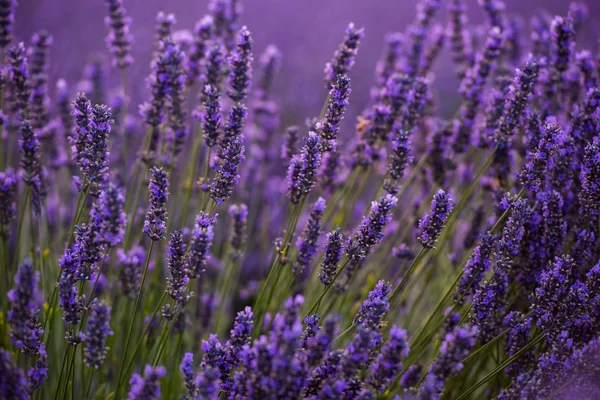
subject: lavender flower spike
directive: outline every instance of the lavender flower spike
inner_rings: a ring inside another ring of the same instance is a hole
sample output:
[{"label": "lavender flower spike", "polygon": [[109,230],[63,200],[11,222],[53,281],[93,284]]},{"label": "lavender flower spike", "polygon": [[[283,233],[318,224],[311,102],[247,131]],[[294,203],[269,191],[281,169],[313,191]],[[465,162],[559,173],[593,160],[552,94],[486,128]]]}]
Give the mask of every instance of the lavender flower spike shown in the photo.
[{"label": "lavender flower spike", "polygon": [[332,282],[337,271],[343,252],[343,236],[340,227],[327,234],[324,250],[324,257],[320,267],[321,269],[319,276],[322,284],[326,286]]},{"label": "lavender flower spike", "polygon": [[15,286],[7,294],[11,307],[7,315],[7,320],[11,327],[9,331],[11,341],[20,351],[29,356],[36,356],[39,352],[42,337],[44,332],[41,325],[38,320],[39,307],[38,303],[39,297],[38,287],[39,273],[35,272],[32,261],[28,257],[20,267],[15,277]]},{"label": "lavender flower spike", "polygon": [[245,203],[238,205],[231,205],[229,209],[229,213],[231,220],[230,236],[229,241],[231,248],[231,252],[230,257],[235,260],[241,256],[246,238],[248,208]]},{"label": "lavender flower spike", "polygon": [[113,58],[113,64],[122,70],[133,62],[131,55],[131,47],[133,40],[133,36],[130,32],[131,18],[127,16],[127,13],[123,5],[123,0],[106,0],[106,4],[108,8],[108,15],[105,19],[105,25],[109,28],[109,32],[106,38],[106,43]]},{"label": "lavender flower spike", "polygon": [[85,150],[85,160],[83,164],[83,171],[84,175],[90,183],[100,183],[104,182],[108,171],[109,158],[108,145],[108,138],[111,131],[111,126],[113,123],[111,109],[104,105],[95,105],[92,109],[90,128],[89,141]]},{"label": "lavender flower spike", "polygon": [[22,42],[8,49],[7,54],[9,69],[9,75],[11,83],[11,89],[13,100],[13,112],[15,112],[20,120],[29,119],[30,99],[32,92],[30,74],[28,68],[25,46]]},{"label": "lavender flower spike", "polygon": [[296,259],[296,263],[293,264],[294,273],[297,275],[301,275],[304,271],[305,267],[309,265],[317,250],[316,245],[321,231],[321,219],[323,215],[325,207],[325,201],[323,198],[319,197],[314,205],[308,222],[302,233],[298,238],[296,245],[298,248],[298,254]]},{"label": "lavender flower spike", "polygon": [[600,145],[597,143],[591,143],[586,146],[583,159],[581,165],[581,186],[580,201],[584,209],[591,215],[595,216],[600,214]]},{"label": "lavender flower spike", "polygon": [[333,83],[338,75],[347,75],[354,64],[360,42],[364,36],[364,29],[357,29],[353,23],[350,23],[346,30],[346,35],[343,42],[335,52],[333,58],[325,67],[325,82],[328,90]]},{"label": "lavender flower spike", "polygon": [[437,398],[442,390],[446,380],[461,371],[463,367],[461,361],[468,356],[476,341],[477,327],[458,327],[452,332],[446,334],[440,347],[438,356],[431,365],[428,372],[428,379],[431,386],[427,388],[427,382],[421,389],[421,395],[427,389],[432,389],[435,394],[433,398]]},{"label": "lavender flower spike", "polygon": [[184,242],[182,230],[170,234],[168,257],[168,268],[171,275],[168,279],[167,294],[174,300],[183,305],[189,300],[190,295],[187,291],[186,285],[190,281],[185,270],[185,258],[186,246]]},{"label": "lavender flower spike", "polygon": [[47,194],[46,189],[45,174],[41,162],[41,152],[39,139],[34,133],[32,126],[28,120],[24,120],[21,124],[20,128],[21,138],[19,142],[21,153],[21,158],[20,163],[24,173],[22,178],[26,185],[30,187],[31,204],[36,214],[40,215],[43,199]]},{"label": "lavender flower spike", "polygon": [[388,342],[385,343],[370,370],[370,373],[367,379],[367,383],[380,393],[384,391],[392,379],[394,379],[402,368],[402,359],[408,356],[409,349],[407,332],[405,330],[393,325],[390,331]]},{"label": "lavender flower spike", "polygon": [[207,15],[197,22],[194,28],[194,42],[187,61],[187,69],[188,71],[187,82],[188,87],[197,81],[201,74],[201,68],[206,55],[207,47],[209,41],[212,35],[213,25],[213,19],[211,16]]},{"label": "lavender flower spike", "polygon": [[179,368],[183,376],[184,382],[189,394],[194,399],[196,395],[197,387],[195,381],[194,373],[193,360],[193,353],[185,353]]},{"label": "lavender flower spike", "polygon": [[102,240],[107,247],[114,247],[123,243],[127,216],[124,209],[125,205],[124,190],[112,182],[108,182],[103,188],[97,201],[95,202],[90,215],[96,226],[100,226]]},{"label": "lavender flower spike", "polygon": [[73,160],[83,171],[86,152],[90,138],[90,130],[92,109],[90,100],[87,97],[85,93],[77,93],[76,97],[71,106],[71,115],[75,120],[76,125],[74,135],[73,137],[69,136]]},{"label": "lavender flower spike", "polygon": [[227,200],[233,193],[233,189],[238,182],[240,177],[239,172],[240,165],[245,158],[245,148],[243,144],[243,136],[231,138],[220,155],[221,159],[219,163],[216,167],[217,175],[212,182],[210,193],[211,198],[216,204],[220,204]]},{"label": "lavender flower spike", "polygon": [[145,250],[140,246],[135,246],[127,252],[122,249],[118,249],[117,258],[119,262],[120,270],[119,276],[120,280],[120,285],[125,295],[131,299],[135,300],[140,288],[144,263],[146,256]]},{"label": "lavender flower spike", "polygon": [[27,381],[22,371],[13,360],[9,351],[0,348],[0,398],[7,399],[22,400],[26,400],[30,398],[27,386]]},{"label": "lavender flower spike", "polygon": [[12,168],[8,168],[6,171],[0,172],[0,237],[6,237],[8,234],[9,225],[16,219],[16,200],[18,179]]},{"label": "lavender flower spike", "polygon": [[143,231],[151,240],[156,241],[163,239],[166,233],[166,224],[168,217],[167,206],[167,202],[169,194],[169,178],[168,173],[161,168],[153,167],[151,171],[151,179],[149,185],[149,206],[144,223]]},{"label": "lavender flower spike", "polygon": [[198,278],[202,273],[211,249],[212,243],[214,236],[214,228],[213,226],[216,220],[216,216],[211,216],[201,211],[196,218],[196,227],[194,228],[193,235],[188,254],[188,258],[186,264],[186,272],[189,278],[192,279]]},{"label": "lavender flower spike", "polygon": [[210,85],[206,85],[204,89],[205,100],[203,104],[203,112],[196,112],[194,116],[202,119],[202,128],[207,146],[212,147],[216,145],[219,141],[219,137],[221,136],[223,120],[220,99],[220,93],[218,89]]},{"label": "lavender flower spike", "polygon": [[89,318],[87,322],[87,327],[84,336],[84,340],[86,344],[84,356],[84,361],[87,366],[98,368],[103,364],[107,351],[106,343],[108,336],[114,335],[110,328],[110,307],[96,298],[90,305]]},{"label": "lavender flower spike", "polygon": [[149,400],[158,399],[161,397],[160,384],[160,379],[166,375],[166,369],[162,366],[153,367],[147,364],[144,369],[144,376],[143,378],[136,373],[130,380],[131,388],[128,395],[128,400]]},{"label": "lavender flower spike", "polygon": [[346,253],[350,259],[357,261],[364,259],[368,254],[373,246],[381,242],[383,238],[383,230],[392,218],[392,209],[397,205],[398,199],[390,194],[382,196],[378,201],[371,202],[371,211],[369,215],[364,217],[359,227],[354,236],[349,239],[346,248]]},{"label": "lavender flower spike", "polygon": [[536,193],[541,190],[542,180],[550,162],[556,148],[559,144],[564,133],[559,125],[553,123],[544,126],[541,131],[541,136],[537,144],[537,147],[527,154],[527,163],[524,165],[519,177],[524,187]]},{"label": "lavender flower spike", "polygon": [[390,286],[385,281],[381,280],[376,284],[374,289],[369,292],[368,297],[361,305],[360,308],[353,321],[353,325],[359,325],[370,329],[377,330],[381,327],[382,319],[389,309],[390,306],[389,301],[388,294],[390,294]]},{"label": "lavender flower spike", "polygon": [[418,239],[424,248],[434,248],[435,245],[453,208],[453,199],[440,188],[434,196],[431,205],[431,211],[422,218],[419,222],[419,228],[421,232]]},{"label": "lavender flower spike", "polygon": [[11,43],[13,35],[13,26],[15,9],[17,5],[17,0],[0,0],[0,48],[2,48],[2,51]]},{"label": "lavender flower spike", "polygon": [[323,151],[332,151],[335,147],[337,137],[344,114],[349,102],[349,97],[351,93],[350,84],[350,79],[345,75],[338,75],[330,90],[328,103],[324,121],[319,127],[318,132],[323,142]]},{"label": "lavender flower spike", "polygon": [[321,142],[318,135],[313,132],[309,132],[309,137],[305,139],[305,144],[302,149],[300,156],[293,156],[290,162],[290,166],[288,170],[288,193],[292,204],[297,204],[302,196],[308,194],[314,186],[316,182],[317,173],[321,158]]},{"label": "lavender flower spike", "polygon": [[238,33],[238,42],[235,49],[231,53],[228,59],[229,69],[230,70],[228,80],[229,88],[227,92],[228,96],[235,102],[241,102],[247,97],[250,87],[252,76],[252,64],[253,60],[252,51],[252,39],[250,33],[244,25]]}]

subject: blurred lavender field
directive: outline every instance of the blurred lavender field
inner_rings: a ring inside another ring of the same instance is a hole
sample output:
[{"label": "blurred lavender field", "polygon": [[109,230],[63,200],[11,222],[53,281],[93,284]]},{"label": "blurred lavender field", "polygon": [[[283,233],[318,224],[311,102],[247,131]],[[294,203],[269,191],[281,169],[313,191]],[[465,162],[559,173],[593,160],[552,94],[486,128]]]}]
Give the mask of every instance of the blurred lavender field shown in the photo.
[{"label": "blurred lavender field", "polygon": [[[255,0],[245,4],[241,23],[248,25],[252,31],[257,55],[270,43],[277,45],[283,54],[281,71],[275,84],[274,94],[280,99],[283,126],[293,123],[302,124],[306,116],[317,114],[323,102],[322,66],[330,59],[332,51],[338,46],[345,28],[350,21],[365,29],[365,37],[351,75],[353,79],[353,98],[345,124],[349,128],[354,122],[354,118],[369,101],[368,92],[373,82],[375,64],[383,49],[385,34],[404,30],[413,19],[417,0]],[[33,32],[40,29],[47,29],[53,34],[55,41],[50,58],[61,63],[51,62],[50,69],[51,80],[63,76],[78,76],[93,52],[105,52],[104,2],[100,0],[21,0],[16,18],[16,34],[19,40],[28,40]],[[194,25],[206,12],[208,0],[133,0],[127,2],[128,11],[135,21],[132,27],[135,43],[132,51],[135,62],[129,69],[129,74],[138,85],[133,89],[133,104],[138,104],[146,92],[143,82],[148,70],[154,41],[154,22],[159,11],[175,14],[177,19],[176,29],[192,29]],[[566,15],[570,0],[506,0],[507,13],[520,15],[527,22],[535,12],[544,9],[553,15]],[[438,94],[450,100],[459,100],[456,91],[458,83],[450,63],[450,58],[447,48],[441,55],[434,68],[436,79],[434,87]],[[596,48],[596,40],[600,35],[600,25],[593,23],[600,15],[600,1],[584,0],[589,9],[590,21],[578,35],[578,46],[592,49]],[[467,0],[470,23],[484,24],[484,13],[476,0]],[[449,117],[456,111],[453,101],[439,102],[442,116]],[[446,21],[447,10],[443,6],[440,12],[440,21]],[[119,85],[118,72],[112,69],[114,85]]]}]

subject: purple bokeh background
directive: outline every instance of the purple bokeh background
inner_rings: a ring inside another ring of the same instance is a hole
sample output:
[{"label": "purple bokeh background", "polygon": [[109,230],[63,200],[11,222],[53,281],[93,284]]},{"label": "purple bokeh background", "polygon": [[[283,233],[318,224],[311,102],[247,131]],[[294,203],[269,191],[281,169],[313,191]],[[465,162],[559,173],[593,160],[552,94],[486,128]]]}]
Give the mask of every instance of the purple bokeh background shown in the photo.
[{"label": "purple bokeh background", "polygon": [[[324,98],[323,68],[342,39],[345,28],[350,20],[365,28],[366,33],[355,67],[351,73],[353,92],[351,99],[350,115],[356,115],[368,100],[369,87],[373,82],[375,64],[383,48],[383,39],[387,33],[404,30],[414,17],[417,0],[243,0],[245,10],[241,20],[251,31],[254,37],[256,57],[270,43],[276,44],[283,53],[282,69],[276,84],[276,95],[281,101],[284,122],[301,123],[305,117],[318,114]],[[19,0],[15,25],[17,40],[29,41],[32,33],[40,29],[47,29],[53,34],[55,42],[51,52],[51,80],[63,77],[72,83],[79,79],[85,63],[94,52],[106,52],[104,41],[106,30],[103,20],[106,13],[105,0]],[[144,78],[148,73],[153,43],[155,18],[158,11],[175,14],[177,19],[176,29],[190,29],[206,13],[208,0],[125,0],[125,5],[133,19],[132,31],[135,38],[133,53],[136,62],[128,70],[130,90],[135,104],[145,95]],[[519,14],[528,22],[533,13],[543,7],[552,14],[566,15],[570,0],[505,0],[508,13]],[[448,51],[444,51],[434,68],[436,78],[435,89],[439,98],[452,99],[458,85],[449,62]],[[578,47],[587,47],[595,53],[599,34],[600,0],[585,0],[589,10],[589,18],[582,32],[578,32]],[[485,18],[476,0],[466,0],[471,24],[481,24]],[[450,115],[454,110],[452,100],[441,106],[442,114]],[[447,1],[443,1],[442,10],[435,21],[445,24]],[[117,84],[118,76],[113,70],[110,79],[113,85]]]}]

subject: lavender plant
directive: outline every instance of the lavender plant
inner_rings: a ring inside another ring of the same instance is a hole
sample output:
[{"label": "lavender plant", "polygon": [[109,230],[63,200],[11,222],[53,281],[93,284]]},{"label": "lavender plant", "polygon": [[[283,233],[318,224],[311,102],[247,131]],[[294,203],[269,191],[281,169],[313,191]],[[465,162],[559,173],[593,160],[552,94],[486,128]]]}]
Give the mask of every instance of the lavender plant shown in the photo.
[{"label": "lavender plant", "polygon": [[[107,50],[110,56],[92,55],[82,77],[56,74],[68,60],[57,57],[62,35],[36,27],[32,40],[20,42],[16,1],[0,1],[0,339],[0,399],[172,399],[198,399],[553,399],[598,397],[600,315],[600,93],[597,49],[585,49],[593,8],[573,1],[566,16],[535,13],[529,31],[503,0],[479,0],[481,21],[462,0],[448,1],[448,15],[441,14],[439,0],[419,0],[415,20],[403,30],[387,35],[380,60],[364,58],[365,30],[349,23],[343,40],[325,67],[325,88],[308,95],[323,101],[320,114],[300,109],[284,98],[288,82],[278,76],[299,61],[283,47],[264,43],[263,26],[246,21],[240,0],[211,0],[206,16],[196,15],[193,26],[182,26],[168,10],[158,11],[155,28],[136,19],[136,32],[154,32],[153,46],[133,45],[131,5],[124,0],[106,0]],[[438,62],[449,62],[460,82],[441,82]],[[362,72],[368,63],[376,70],[373,82]],[[366,97],[360,87],[365,81],[373,86]],[[151,65],[132,65],[133,55]]]}]

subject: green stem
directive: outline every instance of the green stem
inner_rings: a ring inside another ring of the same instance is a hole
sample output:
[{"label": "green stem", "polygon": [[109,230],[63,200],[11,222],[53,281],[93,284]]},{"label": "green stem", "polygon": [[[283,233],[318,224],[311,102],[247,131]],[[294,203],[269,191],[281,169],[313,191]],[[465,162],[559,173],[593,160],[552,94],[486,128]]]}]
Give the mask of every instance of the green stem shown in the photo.
[{"label": "green stem", "polygon": [[399,294],[400,290],[403,286],[408,278],[413,272],[420,263],[423,258],[428,252],[429,249],[423,247],[418,254],[411,265],[408,270],[403,276],[400,282],[392,294],[388,303],[392,304],[397,295]]}]

